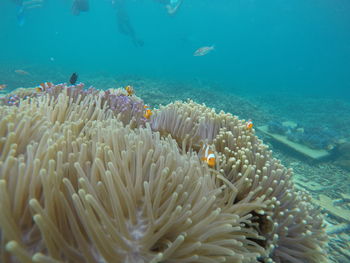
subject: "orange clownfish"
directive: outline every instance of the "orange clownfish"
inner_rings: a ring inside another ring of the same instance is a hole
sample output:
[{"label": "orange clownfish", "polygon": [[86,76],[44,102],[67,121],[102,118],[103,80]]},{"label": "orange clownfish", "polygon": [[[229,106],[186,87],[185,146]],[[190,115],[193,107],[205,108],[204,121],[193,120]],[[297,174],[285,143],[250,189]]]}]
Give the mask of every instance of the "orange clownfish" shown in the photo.
[{"label": "orange clownfish", "polygon": [[144,115],[145,118],[148,119],[149,119],[152,114],[153,114],[150,108],[148,107],[150,106],[144,105],[144,107],[146,111]]},{"label": "orange clownfish", "polygon": [[213,168],[215,166],[216,162],[216,158],[214,152],[211,150],[209,145],[204,144],[200,151],[200,158],[201,160],[206,162],[207,163],[209,167]]},{"label": "orange clownfish", "polygon": [[44,82],[46,83],[42,83],[35,88],[36,91],[39,92],[45,91],[47,88],[50,88],[54,86],[55,85],[51,82]]},{"label": "orange clownfish", "polygon": [[253,123],[251,119],[249,119],[246,123],[246,128],[250,130],[251,129],[253,128]]},{"label": "orange clownfish", "polygon": [[35,91],[37,92],[41,92],[44,91],[44,90],[40,84],[39,86],[35,87]]},{"label": "orange clownfish", "polygon": [[128,96],[131,96],[135,93],[133,87],[129,85],[128,84],[125,88],[125,89],[127,92]]}]

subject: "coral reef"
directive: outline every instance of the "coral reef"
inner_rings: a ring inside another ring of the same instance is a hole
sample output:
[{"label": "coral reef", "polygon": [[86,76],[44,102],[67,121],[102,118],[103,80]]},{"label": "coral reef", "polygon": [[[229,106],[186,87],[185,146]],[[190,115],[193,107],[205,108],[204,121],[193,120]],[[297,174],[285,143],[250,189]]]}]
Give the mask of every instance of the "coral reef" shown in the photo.
[{"label": "coral reef", "polygon": [[293,122],[285,122],[271,121],[267,123],[268,127],[268,131],[275,134],[286,135],[288,140],[294,142],[303,144],[312,149],[322,149],[329,150],[333,149],[335,145],[338,141],[340,137],[338,133],[334,130],[330,129],[326,127],[313,126],[309,127],[301,127],[297,124],[293,125],[289,125]]},{"label": "coral reef", "polygon": [[266,124],[268,125],[268,130],[270,133],[274,133],[283,135],[287,133],[288,129],[289,128],[285,126],[281,123],[283,122],[275,121],[270,121]]},{"label": "coral reef", "polygon": [[337,145],[333,151],[333,156],[335,160],[335,164],[336,164],[350,171],[350,142],[344,142],[337,144]]},{"label": "coral reef", "polygon": [[326,220],[327,225],[326,232],[331,238],[329,245],[329,249],[333,252],[328,259],[338,262],[349,262],[350,258],[349,248],[350,234],[350,196],[347,194],[340,194],[341,198],[333,199],[323,194],[319,194],[319,199],[313,199],[313,202],[321,207],[326,214],[327,215]]},{"label": "coral reef", "polygon": [[[143,118],[143,101],[134,96],[128,97],[120,90],[103,91],[59,84],[41,93],[18,94],[19,103],[9,105],[6,96],[2,101],[0,108],[0,216],[0,262],[240,262],[326,262],[325,252],[326,236],[319,211],[313,207],[307,194],[295,190],[291,180],[292,172],[272,157],[272,153],[254,134],[254,129],[246,129],[245,121],[224,112],[217,113],[211,109],[193,102],[175,102],[156,110],[149,120]],[[214,168],[210,168],[198,158],[197,153],[202,142],[213,145],[218,160]]]}]

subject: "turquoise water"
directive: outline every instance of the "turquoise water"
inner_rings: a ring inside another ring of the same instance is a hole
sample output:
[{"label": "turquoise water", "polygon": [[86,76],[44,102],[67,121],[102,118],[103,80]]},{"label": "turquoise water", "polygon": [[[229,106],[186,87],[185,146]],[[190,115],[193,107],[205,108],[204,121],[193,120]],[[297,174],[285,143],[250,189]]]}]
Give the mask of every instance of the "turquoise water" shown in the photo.
[{"label": "turquoise water", "polygon": [[[0,0],[0,85],[6,84],[7,88],[0,92],[0,96],[19,87],[32,87],[46,81],[57,83],[68,82],[72,72],[78,72],[80,81],[100,89],[116,88],[131,84],[137,93],[152,109],[175,100],[191,98],[210,107],[237,115],[242,119],[252,119],[256,133],[273,151],[276,158],[295,171],[293,179],[297,188],[308,191],[314,199],[319,201],[322,194],[332,199],[331,203],[320,205],[325,213],[326,230],[330,235],[330,262],[348,263],[350,259],[348,252],[350,239],[349,199],[350,185],[350,1],[346,0],[185,0],[174,15],[169,15],[166,9],[169,0],[89,0],[89,11],[74,15],[72,11],[72,0],[23,0],[24,8],[13,0]],[[326,152],[326,157],[315,160],[293,148],[285,141],[297,143],[312,150]],[[193,56],[196,49],[206,46],[214,46],[214,50],[203,56]],[[4,105],[12,99],[5,97]],[[275,139],[284,135],[284,141]]]},{"label": "turquoise water", "polygon": [[[350,22],[349,18],[350,2],[345,0],[299,1],[267,1],[185,0],[174,16],[167,15],[164,3],[150,0],[142,0],[126,1],[125,9],[136,36],[144,42],[143,47],[135,46],[130,38],[118,32],[116,9],[109,0],[90,0],[90,10],[77,16],[72,15],[72,2],[67,0],[58,0],[44,1],[42,7],[25,10],[25,21],[21,27],[16,19],[18,8],[12,0],[1,0],[0,5],[1,14],[0,19],[0,65],[4,68],[29,70],[34,67],[67,73],[76,71],[82,74],[127,74],[183,80],[202,79],[219,82],[227,89],[237,89],[253,94],[281,92],[315,96],[329,96],[350,100]],[[193,53],[198,47],[215,45],[215,50],[205,56],[194,58]]]}]

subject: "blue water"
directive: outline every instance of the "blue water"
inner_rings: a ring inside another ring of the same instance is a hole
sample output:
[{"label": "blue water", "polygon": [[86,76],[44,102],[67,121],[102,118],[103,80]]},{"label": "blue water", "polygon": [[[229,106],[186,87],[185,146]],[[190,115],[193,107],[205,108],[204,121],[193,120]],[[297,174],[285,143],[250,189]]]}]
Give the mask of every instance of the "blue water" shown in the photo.
[{"label": "blue water", "polygon": [[[237,89],[249,93],[274,93],[282,92],[294,94],[335,97],[350,100],[350,2],[346,0],[295,0],[291,1],[281,0],[184,0],[183,4],[174,16],[168,16],[164,4],[151,0],[126,0],[126,9],[137,37],[144,41],[144,46],[136,47],[129,38],[118,31],[116,11],[109,0],[90,0],[90,11],[73,17],[71,8],[72,2],[67,0],[57,0],[45,1],[42,8],[34,8],[26,11],[24,25],[20,26],[17,17],[18,7],[10,0],[0,0],[0,66],[12,70],[20,68],[29,69],[36,67],[56,71],[69,72],[76,71],[82,74],[132,74],[181,80],[190,80],[194,78],[220,82],[227,89]],[[215,45],[215,50],[204,57],[194,57],[193,53],[198,47]]]},{"label": "blue water", "polygon": [[[178,99],[186,99],[189,93],[196,102],[237,115],[242,119],[252,119],[258,135],[266,142],[285,165],[295,168],[297,177],[306,178],[322,186],[317,194],[326,194],[340,200],[339,194],[349,194],[350,145],[350,0],[184,0],[177,13],[171,16],[167,13],[164,2],[168,0],[89,0],[90,10],[75,16],[72,11],[72,0],[44,0],[41,8],[25,9],[15,4],[15,0],[0,0],[0,83],[8,86],[6,92],[21,87],[32,87],[46,81],[67,82],[73,72],[79,73],[79,81],[101,88],[119,87],[130,83],[118,83],[120,76],[148,84],[135,87],[137,94],[153,107]],[[314,149],[329,151],[331,158],[326,161],[308,163],[304,156],[295,158],[284,145],[278,150],[257,128],[263,125],[282,130],[281,134],[290,140]],[[136,37],[144,45],[135,45],[130,35],[122,34],[118,28],[117,10],[111,1],[125,1],[125,11]],[[349,232],[349,224],[337,225],[338,221],[330,216],[329,222],[336,226],[328,233]],[[214,45],[215,49],[204,56],[197,57],[192,55],[199,47]],[[343,248],[349,243],[349,236],[341,235],[331,240]],[[286,121],[297,123],[297,128],[287,128],[281,124]],[[21,69],[29,74],[19,74],[14,71]],[[338,263],[350,262],[339,257]],[[337,207],[348,211],[346,205]],[[340,253],[330,250],[334,256]],[[27,2],[40,0],[22,0]],[[151,90],[153,84],[158,87]]]}]

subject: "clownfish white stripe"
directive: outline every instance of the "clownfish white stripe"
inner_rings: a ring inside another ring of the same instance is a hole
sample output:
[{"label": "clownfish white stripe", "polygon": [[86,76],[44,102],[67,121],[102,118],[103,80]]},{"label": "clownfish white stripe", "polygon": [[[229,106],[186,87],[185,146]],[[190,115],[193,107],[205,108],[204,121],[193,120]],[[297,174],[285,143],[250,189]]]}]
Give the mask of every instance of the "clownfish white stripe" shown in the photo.
[{"label": "clownfish white stripe", "polygon": [[213,158],[215,159],[215,154],[214,153],[210,153],[207,157],[207,161],[208,163],[210,159]]},{"label": "clownfish white stripe", "polygon": [[215,153],[212,151],[210,146],[206,144],[204,145],[203,145],[199,153],[199,156],[201,160],[206,162],[207,163],[209,167],[214,167],[216,162],[216,160]]}]

